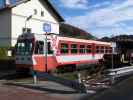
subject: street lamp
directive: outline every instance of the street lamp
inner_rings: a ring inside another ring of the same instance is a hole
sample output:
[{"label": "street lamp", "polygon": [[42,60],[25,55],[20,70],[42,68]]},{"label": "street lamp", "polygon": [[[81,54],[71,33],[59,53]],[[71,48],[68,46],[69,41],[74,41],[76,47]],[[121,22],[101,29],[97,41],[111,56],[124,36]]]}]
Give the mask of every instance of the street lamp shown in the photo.
[{"label": "street lamp", "polygon": [[27,21],[29,21],[32,17],[34,15],[31,15],[27,17],[25,21],[25,29],[24,31],[26,34],[27,30]]},{"label": "street lamp", "polygon": [[45,70],[47,74],[47,55],[48,51],[47,40],[47,31],[45,34]]},{"label": "street lamp", "polygon": [[[33,70],[33,68],[31,69],[33,78],[34,84],[38,83],[37,82],[37,75],[36,71]],[[34,15],[31,15],[27,17],[25,21],[25,28],[24,32],[27,33],[27,21],[29,21],[32,17]]]}]

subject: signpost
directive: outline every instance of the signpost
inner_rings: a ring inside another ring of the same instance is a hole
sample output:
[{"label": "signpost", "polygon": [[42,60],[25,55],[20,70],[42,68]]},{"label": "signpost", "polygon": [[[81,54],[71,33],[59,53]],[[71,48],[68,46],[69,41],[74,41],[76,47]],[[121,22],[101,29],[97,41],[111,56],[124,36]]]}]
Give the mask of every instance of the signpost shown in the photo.
[{"label": "signpost", "polygon": [[47,42],[47,33],[50,33],[51,31],[51,24],[45,23],[43,25],[43,30],[45,33],[45,70],[47,73],[47,55],[48,51]]},{"label": "signpost", "polygon": [[[48,54],[47,47],[48,49],[47,44],[47,33],[50,32],[51,32],[51,25],[47,23],[44,23],[43,26],[43,30],[45,33],[45,70],[47,73],[47,52]],[[35,85],[37,82],[37,73],[34,71],[32,72],[34,83]]]},{"label": "signpost", "polygon": [[[114,42],[111,43],[112,47],[112,69],[114,69],[114,54],[116,46],[116,43]],[[112,76],[112,84],[113,84],[115,80],[115,76]]]}]

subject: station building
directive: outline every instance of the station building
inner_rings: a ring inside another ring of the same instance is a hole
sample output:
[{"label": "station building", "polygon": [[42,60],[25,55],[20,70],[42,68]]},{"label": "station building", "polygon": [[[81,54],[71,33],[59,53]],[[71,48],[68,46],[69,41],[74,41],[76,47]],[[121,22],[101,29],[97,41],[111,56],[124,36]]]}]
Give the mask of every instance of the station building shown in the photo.
[{"label": "station building", "polygon": [[31,31],[29,32],[40,34],[44,34],[43,28],[43,24],[46,23],[48,23],[51,27],[51,33],[54,33],[59,34],[59,23],[64,21],[64,20],[52,5],[48,0],[15,0],[14,4],[13,2],[12,4],[12,0],[2,0],[4,1],[0,3],[4,5],[1,5],[0,12],[0,47],[13,47],[15,44],[18,36],[24,32],[26,30]]}]

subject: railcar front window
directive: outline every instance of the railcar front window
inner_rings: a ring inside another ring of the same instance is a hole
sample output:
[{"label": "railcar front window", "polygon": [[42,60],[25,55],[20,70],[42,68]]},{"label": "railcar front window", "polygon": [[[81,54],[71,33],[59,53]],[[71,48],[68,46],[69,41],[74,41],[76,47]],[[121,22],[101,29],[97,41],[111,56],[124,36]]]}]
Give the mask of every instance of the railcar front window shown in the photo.
[{"label": "railcar front window", "polygon": [[16,46],[16,54],[21,55],[27,55],[32,54],[32,49],[33,45],[32,47],[32,42],[26,41],[20,41],[22,42],[18,42]]}]

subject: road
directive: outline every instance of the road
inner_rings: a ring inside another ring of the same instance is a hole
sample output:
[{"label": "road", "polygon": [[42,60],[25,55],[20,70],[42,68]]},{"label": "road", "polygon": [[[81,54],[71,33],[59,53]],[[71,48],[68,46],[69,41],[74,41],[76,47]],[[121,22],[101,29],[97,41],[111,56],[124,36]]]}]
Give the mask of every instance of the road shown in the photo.
[{"label": "road", "polygon": [[111,88],[100,93],[98,93],[95,95],[91,96],[91,99],[90,96],[85,96],[81,99],[79,100],[133,100],[133,76],[130,76],[130,77],[120,82],[116,85]]},{"label": "road", "polygon": [[133,100],[133,76],[128,77],[127,79],[123,80],[117,84],[110,88],[104,91],[97,93],[93,95],[89,94],[79,93],[75,92],[74,90],[69,88],[62,85],[47,81],[43,81],[41,84],[35,85],[31,84],[32,81],[23,80],[23,82],[18,81],[15,83],[11,80],[7,81],[3,80],[0,80],[0,100],[57,100],[55,99],[62,100]]}]

